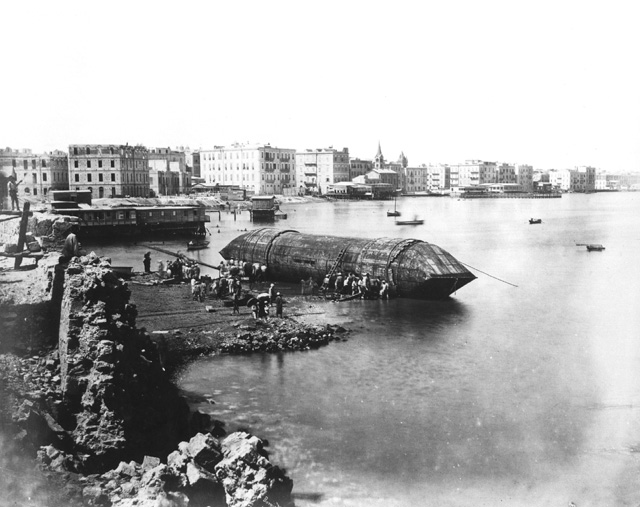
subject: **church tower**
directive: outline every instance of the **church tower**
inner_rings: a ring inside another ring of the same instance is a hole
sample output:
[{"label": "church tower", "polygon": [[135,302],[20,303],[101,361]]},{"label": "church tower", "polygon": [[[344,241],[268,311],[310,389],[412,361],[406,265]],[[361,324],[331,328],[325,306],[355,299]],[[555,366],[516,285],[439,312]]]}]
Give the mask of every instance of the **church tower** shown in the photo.
[{"label": "church tower", "polygon": [[379,141],[377,153],[374,159],[374,168],[377,169],[381,169],[385,167],[385,161],[383,156],[381,150],[380,142]]},{"label": "church tower", "polygon": [[403,152],[401,152],[401,153],[398,160],[398,164],[400,164],[402,168],[406,169],[408,165],[408,160],[406,156],[405,156]]}]

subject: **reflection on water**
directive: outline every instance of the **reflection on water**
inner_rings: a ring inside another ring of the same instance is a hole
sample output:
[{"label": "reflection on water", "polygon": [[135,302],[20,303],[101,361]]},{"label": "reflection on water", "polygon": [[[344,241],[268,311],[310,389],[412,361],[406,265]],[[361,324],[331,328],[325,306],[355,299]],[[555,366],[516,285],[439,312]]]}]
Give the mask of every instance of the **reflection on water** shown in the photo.
[{"label": "reflection on water", "polygon": [[[305,232],[372,237],[414,237],[438,244],[458,259],[514,285],[482,275],[447,301],[357,301],[326,305],[326,314],[312,316],[318,322],[343,323],[353,331],[348,341],[305,353],[206,358],[188,366],[180,381],[182,390],[215,399],[197,406],[228,423],[228,429],[245,428],[270,440],[273,460],[288,469],[298,493],[319,495],[299,499],[299,505],[336,505],[424,505],[429,498],[433,505],[569,505],[640,504],[639,464],[634,449],[640,448],[640,346],[639,335],[640,267],[636,260],[640,244],[640,196],[633,194],[603,195],[570,195],[554,200],[511,200],[399,199],[401,212],[426,217],[422,227],[399,227],[384,216],[389,203],[365,202],[282,207],[290,219],[275,226]],[[224,216],[212,220],[212,248],[194,254],[209,263],[219,263],[218,250],[245,228],[255,228],[244,215],[235,222]],[[141,267],[143,246],[129,245],[110,252],[120,265],[130,259]],[[593,254],[574,245],[583,242],[605,243],[607,251]],[[542,217],[544,224],[529,226],[530,216]],[[178,249],[182,242],[167,243]]]}]

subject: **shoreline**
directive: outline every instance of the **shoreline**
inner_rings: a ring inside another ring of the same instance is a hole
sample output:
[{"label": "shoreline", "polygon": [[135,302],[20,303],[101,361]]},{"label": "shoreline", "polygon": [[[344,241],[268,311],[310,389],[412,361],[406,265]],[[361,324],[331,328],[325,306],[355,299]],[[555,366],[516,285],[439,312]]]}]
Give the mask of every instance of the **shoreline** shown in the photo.
[{"label": "shoreline", "polygon": [[[189,401],[177,392],[174,373],[188,362],[205,355],[263,353],[314,349],[345,338],[349,331],[339,326],[314,326],[304,321],[304,315],[326,301],[322,298],[289,297],[283,317],[255,321],[246,307],[233,316],[231,304],[224,300],[193,302],[188,284],[158,285],[156,276],[139,274],[127,283],[115,277],[103,259],[92,254],[73,261],[65,271],[59,344],[50,336],[24,337],[28,329],[18,328],[14,341],[0,341],[0,395],[5,408],[0,427],[3,439],[10,438],[4,449],[13,448],[38,470],[39,480],[52,499],[59,497],[59,505],[123,505],[152,498],[176,505],[207,490],[213,500],[245,493],[247,478],[234,477],[232,490],[224,491],[216,476],[233,476],[248,452],[258,468],[267,466],[268,483],[249,485],[256,499],[279,498],[280,505],[293,505],[291,491],[293,484],[276,465],[268,463],[265,441],[243,432],[226,435],[224,423],[188,408]],[[12,270],[6,258],[0,265],[0,302],[4,317],[14,322],[42,305],[56,283],[51,273],[61,274],[55,253],[42,266]],[[165,428],[153,426],[133,439],[120,429],[122,423],[92,403],[88,405],[88,390],[78,398],[88,380],[92,398],[122,405],[135,421],[156,411]],[[66,325],[81,340],[82,355],[78,356],[72,343],[62,337]],[[16,492],[16,501],[20,500],[19,478],[4,478]],[[81,365],[93,357],[91,369],[79,374],[73,364]],[[203,465],[198,461],[203,453],[214,453],[218,458]],[[112,348],[112,342],[125,344],[124,352]],[[101,301],[114,306],[112,318]],[[150,436],[159,429],[171,438]],[[105,389],[115,380],[116,392]],[[107,381],[110,371],[122,371]],[[142,399],[148,408],[135,407]],[[96,291],[103,294],[92,304]],[[118,394],[120,382],[125,390]],[[151,448],[167,449],[159,453]],[[194,465],[200,471],[193,476]],[[176,447],[171,442],[183,441]]]}]

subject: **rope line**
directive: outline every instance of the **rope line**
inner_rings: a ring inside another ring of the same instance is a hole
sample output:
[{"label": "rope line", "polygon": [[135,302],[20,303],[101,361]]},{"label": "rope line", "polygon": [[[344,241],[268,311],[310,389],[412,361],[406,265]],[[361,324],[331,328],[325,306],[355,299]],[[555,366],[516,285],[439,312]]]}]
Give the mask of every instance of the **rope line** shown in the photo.
[{"label": "rope line", "polygon": [[510,285],[514,287],[518,287],[518,285],[516,285],[489,274],[474,267],[459,261],[460,263],[461,264],[469,268],[470,268],[497,280],[506,284]]}]

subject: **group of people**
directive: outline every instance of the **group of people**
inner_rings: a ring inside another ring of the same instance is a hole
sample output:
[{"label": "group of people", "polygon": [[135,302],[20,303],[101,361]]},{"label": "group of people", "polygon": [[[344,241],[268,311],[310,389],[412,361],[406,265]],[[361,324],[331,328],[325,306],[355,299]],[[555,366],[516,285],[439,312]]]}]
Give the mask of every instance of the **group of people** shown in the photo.
[{"label": "group of people", "polygon": [[267,264],[258,262],[250,263],[244,259],[240,260],[236,260],[232,258],[232,259],[221,261],[218,267],[221,276],[225,275],[238,276],[242,276],[249,279],[250,283],[259,282],[263,282],[267,280]]},{"label": "group of people", "polygon": [[276,317],[283,318],[283,311],[284,301],[280,292],[275,289],[275,284],[271,282],[267,295],[262,295],[252,301],[251,302],[251,309],[254,319],[268,318],[270,311],[270,307],[275,306],[276,310]]},{"label": "group of people", "polygon": [[[252,264],[245,261],[237,262],[233,259],[221,262],[218,268],[220,274],[218,278],[200,274],[200,268],[197,262],[185,256],[180,256],[173,260],[167,260],[165,265],[162,261],[158,261],[157,275],[161,278],[170,278],[180,281],[189,281],[191,288],[191,294],[194,301],[203,302],[208,298],[218,299],[227,297],[231,297],[233,304],[233,314],[239,314],[239,303],[245,299],[243,295],[242,277],[248,277],[251,283],[265,280],[267,268],[265,264],[256,263]],[[274,305],[276,309],[276,316],[282,318],[284,302],[281,293],[275,290],[275,284],[271,282],[268,292],[268,297],[258,298],[256,304],[251,306],[252,313],[255,319],[268,317],[270,306]],[[144,273],[151,273],[151,252],[146,252],[143,259]]]},{"label": "group of people", "polygon": [[346,276],[339,272],[334,277],[329,274],[325,275],[323,282],[320,288],[325,294],[333,290],[335,294],[343,296],[358,296],[363,299],[389,299],[390,287],[388,282],[384,279],[374,278],[367,271],[363,276],[358,276],[354,273],[350,273]]},{"label": "group of people", "polygon": [[[189,280],[194,278],[198,279],[200,276],[200,268],[197,262],[182,255],[173,260],[167,260],[165,265],[160,259],[157,266],[157,275],[161,278],[172,278],[178,280]],[[150,252],[147,252],[144,257],[143,261],[145,273],[151,273],[151,261]]]}]

